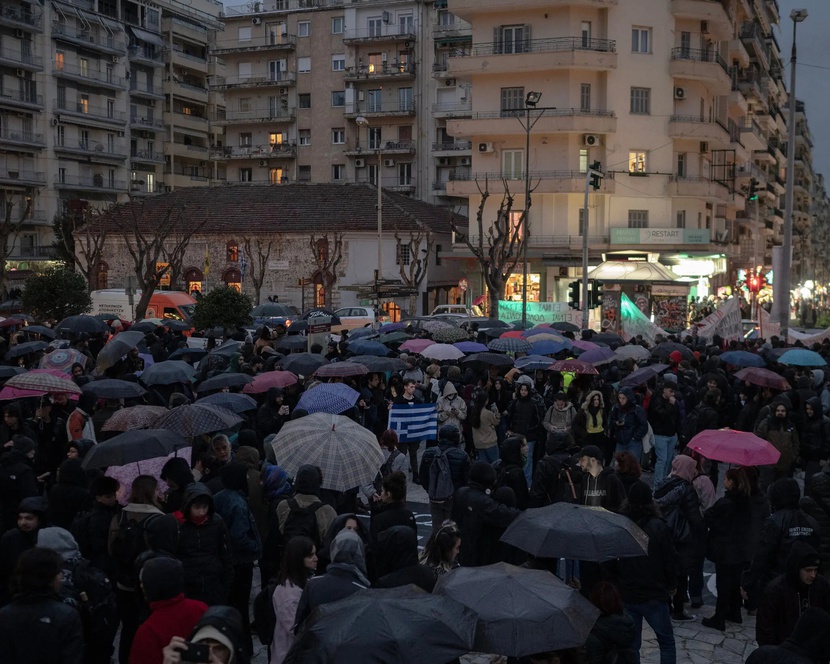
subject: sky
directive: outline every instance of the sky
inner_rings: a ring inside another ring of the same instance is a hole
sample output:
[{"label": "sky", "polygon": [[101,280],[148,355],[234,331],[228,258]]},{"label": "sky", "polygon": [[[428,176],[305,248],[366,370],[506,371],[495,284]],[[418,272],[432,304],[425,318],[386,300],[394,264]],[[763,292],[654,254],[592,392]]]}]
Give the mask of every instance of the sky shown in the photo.
[{"label": "sky", "polygon": [[813,138],[813,164],[816,171],[822,173],[826,178],[830,177],[830,86],[830,60],[827,56],[827,31],[830,26],[830,0],[779,0],[781,19],[779,39],[789,87],[789,78],[793,23],[789,16],[792,9],[807,9],[809,14],[806,20],[797,26],[797,52],[796,97],[806,103],[807,117]]}]

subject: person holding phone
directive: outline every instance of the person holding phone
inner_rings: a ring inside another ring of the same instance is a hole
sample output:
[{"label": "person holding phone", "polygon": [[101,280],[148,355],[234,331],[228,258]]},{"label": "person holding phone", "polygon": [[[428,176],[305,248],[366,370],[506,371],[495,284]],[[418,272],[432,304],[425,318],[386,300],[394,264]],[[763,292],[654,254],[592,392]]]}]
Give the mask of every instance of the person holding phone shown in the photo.
[{"label": "person holding phone", "polygon": [[237,610],[228,606],[213,606],[206,611],[187,640],[175,635],[162,651],[163,657],[162,664],[250,664],[250,658],[245,651],[244,644],[242,618]]}]

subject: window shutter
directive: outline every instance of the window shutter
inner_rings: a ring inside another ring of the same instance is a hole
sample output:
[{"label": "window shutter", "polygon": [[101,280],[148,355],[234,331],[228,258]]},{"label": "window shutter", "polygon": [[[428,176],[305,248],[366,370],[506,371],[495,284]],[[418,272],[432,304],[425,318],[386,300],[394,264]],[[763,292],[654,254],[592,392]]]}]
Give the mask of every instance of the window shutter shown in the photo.
[{"label": "window shutter", "polygon": [[494,27],[493,33],[494,51],[497,54],[502,52],[502,31],[500,26],[496,26],[498,27]]}]

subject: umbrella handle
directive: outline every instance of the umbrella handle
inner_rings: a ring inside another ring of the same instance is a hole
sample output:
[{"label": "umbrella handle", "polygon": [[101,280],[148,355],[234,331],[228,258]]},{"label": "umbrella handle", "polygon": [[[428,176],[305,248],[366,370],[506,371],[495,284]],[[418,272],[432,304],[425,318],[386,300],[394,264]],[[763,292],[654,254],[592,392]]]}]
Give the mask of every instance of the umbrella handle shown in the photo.
[{"label": "umbrella handle", "polygon": [[568,469],[565,469],[565,474],[567,478],[574,500],[576,500],[577,497],[574,484],[573,483],[570,473]]}]

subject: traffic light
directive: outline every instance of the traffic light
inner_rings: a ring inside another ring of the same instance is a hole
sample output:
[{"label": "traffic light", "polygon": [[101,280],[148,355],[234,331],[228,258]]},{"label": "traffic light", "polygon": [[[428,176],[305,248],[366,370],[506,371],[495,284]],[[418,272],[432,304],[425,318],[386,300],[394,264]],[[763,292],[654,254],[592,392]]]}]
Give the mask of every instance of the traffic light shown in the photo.
[{"label": "traffic light", "polygon": [[591,307],[601,307],[603,300],[603,294],[604,282],[597,280],[592,280]]},{"label": "traffic light", "polygon": [[595,161],[591,164],[590,169],[591,174],[590,177],[590,183],[591,187],[595,190],[599,189],[601,184],[602,174],[602,169],[601,162]]},{"label": "traffic light", "polygon": [[753,201],[758,200],[757,188],[758,190],[758,180],[755,178],[751,178],[749,185],[748,200]]},{"label": "traffic light", "polygon": [[746,278],[745,282],[748,290],[752,293],[758,293],[762,288],[764,279],[761,275],[750,273]]},{"label": "traffic light", "polygon": [[574,309],[580,309],[580,299],[581,281],[574,281],[569,283],[569,306]]}]

